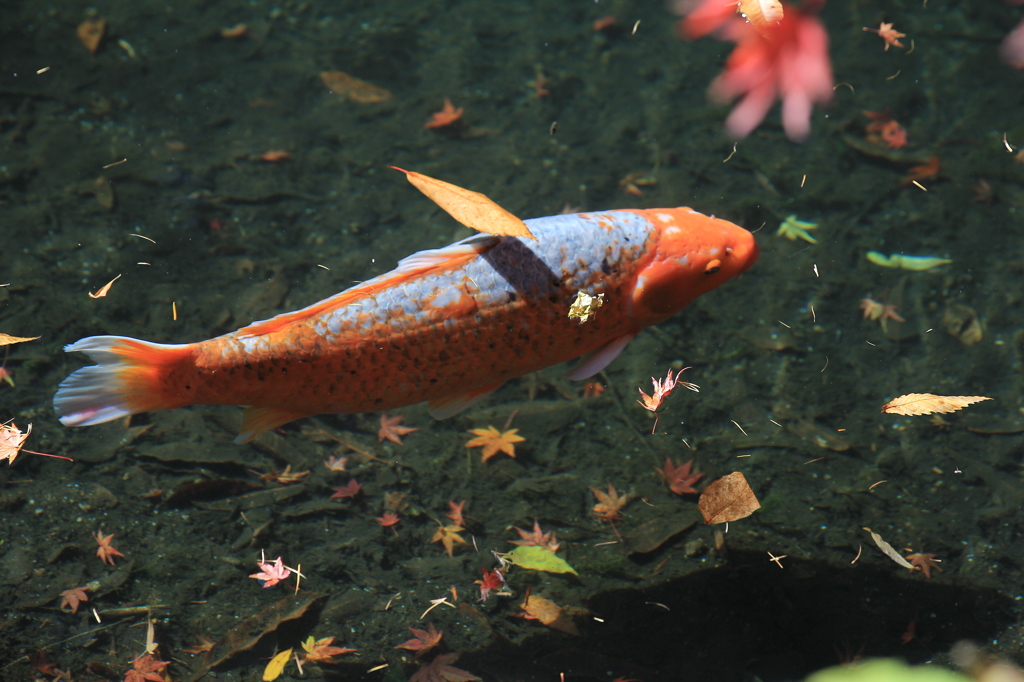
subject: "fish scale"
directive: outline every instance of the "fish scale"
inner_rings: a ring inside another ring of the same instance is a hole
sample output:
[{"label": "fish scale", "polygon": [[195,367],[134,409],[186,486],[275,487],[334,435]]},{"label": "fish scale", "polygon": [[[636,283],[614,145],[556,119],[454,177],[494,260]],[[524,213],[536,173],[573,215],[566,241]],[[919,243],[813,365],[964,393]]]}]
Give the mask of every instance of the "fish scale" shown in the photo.
[{"label": "fish scale", "polygon": [[[556,216],[525,221],[537,240],[477,235],[440,249],[416,253],[400,262],[397,268],[303,309],[277,316],[213,339],[191,344],[169,345],[111,336],[91,337],[65,347],[69,351],[83,351],[99,364],[77,370],[62,383],[53,403],[63,423],[74,426],[96,424],[129,414],[196,404],[248,404],[240,440],[302,416],[387,410],[427,400],[437,418],[451,416],[494,390],[509,379],[588,354],[573,373],[579,379],[597,372],[615,357],[635,334],[681,310],[691,301],[749,267],[757,257],[757,246],[749,231],[686,208],[613,211]],[[578,291],[604,296],[604,306],[585,324],[567,317]]]}]

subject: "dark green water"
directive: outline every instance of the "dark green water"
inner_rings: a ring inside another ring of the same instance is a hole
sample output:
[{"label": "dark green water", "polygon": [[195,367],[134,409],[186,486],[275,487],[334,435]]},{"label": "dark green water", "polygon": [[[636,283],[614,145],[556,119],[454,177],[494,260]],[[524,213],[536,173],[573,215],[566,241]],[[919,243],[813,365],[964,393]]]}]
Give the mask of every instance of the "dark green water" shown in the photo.
[{"label": "dark green water", "polygon": [[[0,333],[42,338],[12,347],[6,365],[16,385],[0,384],[0,419],[34,427],[28,448],[75,458],[74,463],[24,454],[0,471],[1,678],[33,680],[36,651],[77,680],[121,679],[146,644],[145,610],[102,612],[151,605],[160,655],[173,679],[190,679],[204,663],[186,650],[274,607],[249,633],[267,636],[213,679],[256,679],[273,652],[312,635],[358,651],[305,674],[336,679],[407,679],[417,668],[398,646],[430,621],[444,633],[440,652],[464,652],[456,665],[488,680],[734,679],[788,680],[859,655],[941,661],[954,641],[967,637],[1018,660],[1023,656],[1019,602],[1024,571],[1021,393],[1024,167],[1003,144],[1024,145],[1021,74],[1000,64],[997,45],[1021,13],[999,3],[831,2],[824,12],[837,86],[834,104],[814,113],[812,138],[800,146],[785,139],[776,111],[736,149],[720,128],[728,110],[708,103],[705,91],[730,50],[727,42],[678,40],[673,17],[658,3],[118,3],[95,5],[108,29],[94,57],[75,36],[86,8],[69,3],[0,3]],[[256,446],[231,444],[240,409],[194,407],[76,431],[61,427],[49,406],[58,382],[84,362],[61,348],[85,336],[110,333],[172,343],[201,340],[316,301],[393,267],[397,259],[468,235],[386,166],[412,168],[487,194],[524,219],[564,210],[688,205],[756,230],[763,255],[752,270],[636,340],[606,372],[604,395],[584,400],[559,367],[509,384],[465,416],[434,423],[421,406],[401,411],[415,431],[399,445],[377,441],[378,414],[295,422]],[[763,504],[753,516],[730,525],[722,551],[696,513],[696,496],[672,496],[654,471],[666,458],[694,462],[707,481],[742,470]],[[578,577],[512,569],[511,596],[478,601],[474,582],[534,519],[557,535]],[[993,397],[941,422],[880,414],[881,404],[908,391]],[[678,360],[701,394],[679,391],[668,400],[658,431],[633,398]],[[503,423],[516,409],[517,455],[481,464],[466,429]],[[575,612],[576,637],[515,616],[527,588]],[[907,129],[909,144],[897,153],[864,151],[865,111],[887,111]],[[381,103],[356,103],[325,90],[319,73],[342,70],[392,93]],[[451,500],[467,500],[466,542],[450,559],[431,539]],[[864,526],[902,550],[937,554],[942,573],[910,574],[877,551]],[[293,579],[267,590],[250,578],[262,550],[306,575],[292,604]],[[871,251],[952,258],[950,265],[922,272],[881,268],[864,258]],[[614,528],[591,517],[592,492],[610,484],[631,499]],[[865,321],[858,306],[866,296],[896,306],[905,324]],[[775,236],[788,215],[817,223],[816,245]],[[464,110],[461,125],[434,131],[422,127],[447,98]],[[883,20],[907,34],[907,49],[883,51],[880,38],[862,30]],[[900,185],[905,172],[935,155],[942,170],[919,187]],[[125,556],[112,568],[98,560],[92,533],[102,529]],[[60,592],[97,582],[75,615],[58,608]],[[968,346],[950,334],[975,315],[982,341]],[[310,473],[291,485],[259,479],[286,466]],[[355,501],[327,501],[352,476],[365,486]],[[375,522],[389,503],[400,511],[397,534]],[[623,190],[627,176],[654,178],[637,196]],[[350,473],[329,472],[321,461],[344,453]],[[618,26],[595,33],[593,20],[617,14]],[[219,32],[241,22],[246,34],[224,39]],[[259,158],[272,149],[291,154],[276,163]],[[119,274],[107,297],[87,297]]]}]

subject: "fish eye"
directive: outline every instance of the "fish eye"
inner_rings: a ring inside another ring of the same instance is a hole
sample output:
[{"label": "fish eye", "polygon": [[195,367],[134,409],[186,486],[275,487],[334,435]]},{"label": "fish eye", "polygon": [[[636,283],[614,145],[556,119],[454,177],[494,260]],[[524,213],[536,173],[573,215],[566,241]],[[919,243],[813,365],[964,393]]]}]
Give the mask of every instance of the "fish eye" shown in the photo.
[{"label": "fish eye", "polygon": [[708,262],[705,268],[705,274],[709,275],[717,273],[721,268],[721,262],[719,259],[715,259]]}]

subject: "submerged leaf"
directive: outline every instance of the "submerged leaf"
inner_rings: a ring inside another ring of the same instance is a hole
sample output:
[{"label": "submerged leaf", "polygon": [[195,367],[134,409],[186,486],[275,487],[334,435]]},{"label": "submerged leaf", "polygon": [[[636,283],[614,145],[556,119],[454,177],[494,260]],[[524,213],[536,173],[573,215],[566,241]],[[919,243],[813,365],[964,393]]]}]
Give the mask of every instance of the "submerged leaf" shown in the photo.
[{"label": "submerged leaf", "polygon": [[510,236],[536,239],[529,230],[523,221],[500,206],[483,194],[475,192],[414,172],[391,166],[396,170],[405,173],[408,181],[464,226],[478,231],[501,236]]},{"label": "submerged leaf", "polygon": [[888,557],[903,567],[913,571],[914,567],[887,542],[878,534],[865,527],[864,529],[869,533],[876,544]]},{"label": "submerged leaf", "polygon": [[735,472],[715,481],[706,487],[699,499],[698,507],[707,525],[733,521],[747,517],[760,508],[760,504],[742,472]]},{"label": "submerged leaf", "polygon": [[517,547],[504,555],[505,559],[517,566],[525,569],[538,570],[555,573],[578,573],[566,561],[549,549],[543,547],[522,545]]},{"label": "submerged leaf", "polygon": [[263,682],[271,682],[279,677],[282,673],[285,666],[288,662],[292,652],[292,648],[288,648],[275,655],[269,662],[264,670],[262,677]]},{"label": "submerged leaf", "polygon": [[895,398],[884,405],[881,409],[882,413],[897,414],[907,416],[913,416],[954,412],[975,403],[993,399],[985,396],[942,396],[925,393],[911,393]]}]

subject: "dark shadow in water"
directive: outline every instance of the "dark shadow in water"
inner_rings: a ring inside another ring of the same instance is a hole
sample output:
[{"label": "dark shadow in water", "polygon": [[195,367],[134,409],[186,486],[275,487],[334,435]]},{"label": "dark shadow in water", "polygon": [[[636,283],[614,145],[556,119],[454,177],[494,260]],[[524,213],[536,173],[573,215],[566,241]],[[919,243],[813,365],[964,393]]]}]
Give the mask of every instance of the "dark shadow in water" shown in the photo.
[{"label": "dark shadow in water", "polygon": [[[959,639],[987,642],[1014,621],[1015,602],[995,589],[973,589],[929,581],[919,574],[901,574],[897,566],[839,566],[783,559],[783,570],[761,553],[733,552],[729,566],[706,570],[645,590],[622,589],[594,595],[587,605],[603,622],[578,618],[583,635],[579,639],[556,633],[534,638],[521,648],[497,647],[465,657],[460,662],[480,676],[501,680],[556,680],[562,671],[566,680],[612,680],[621,676],[649,682],[689,680],[724,682],[798,680],[816,670],[860,657],[898,657],[918,663],[945,652]],[[914,620],[914,637],[904,644],[900,639]]]}]

